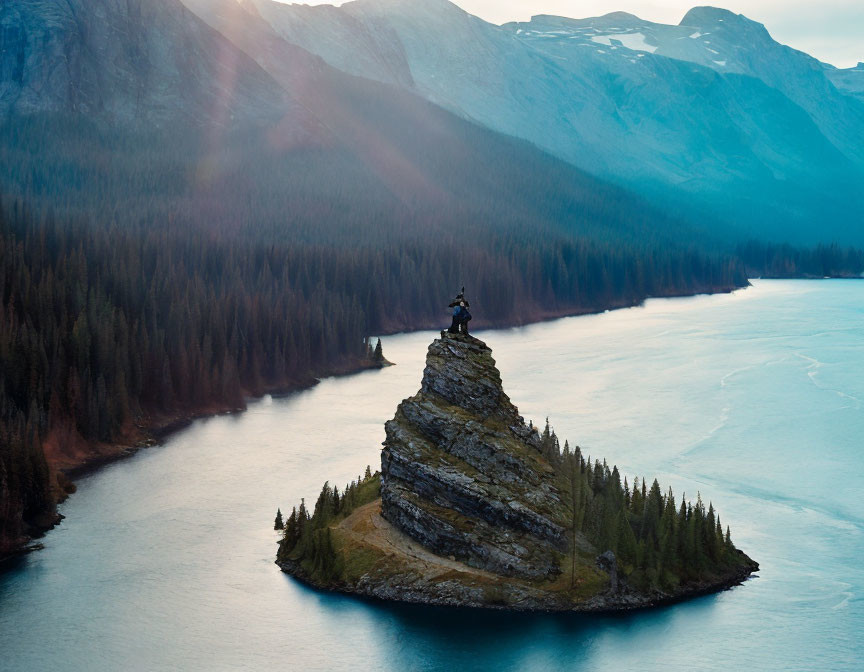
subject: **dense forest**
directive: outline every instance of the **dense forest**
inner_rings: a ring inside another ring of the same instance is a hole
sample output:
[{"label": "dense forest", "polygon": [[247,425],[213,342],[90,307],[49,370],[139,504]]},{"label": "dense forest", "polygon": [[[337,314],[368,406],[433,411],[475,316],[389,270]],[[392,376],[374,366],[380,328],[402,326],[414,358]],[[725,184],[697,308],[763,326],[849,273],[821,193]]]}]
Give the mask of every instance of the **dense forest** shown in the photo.
[{"label": "dense forest", "polygon": [[[679,504],[670,488],[664,495],[656,478],[649,487],[646,479],[633,478],[632,488],[616,467],[584,457],[578,447],[572,450],[566,441],[563,447],[547,422],[541,437],[542,454],[556,469],[561,490],[566,493],[567,518],[571,521],[570,536],[584,536],[598,552],[612,551],[629,585],[640,590],[660,589],[671,591],[681,586],[713,578],[743,561],[732,540],[729,527],[724,528],[711,503],[706,508],[698,494],[694,504],[682,497]],[[342,491],[325,483],[311,513],[303,502],[293,510],[285,522],[277,560],[291,558],[300,562],[309,576],[325,585],[341,578],[348,560],[339,552],[330,528],[357,508],[380,497],[380,474],[372,474],[367,466],[366,474],[346,486]],[[577,544],[572,544],[570,555],[561,561],[574,563],[570,576],[576,577],[575,563],[584,561],[578,554]],[[571,568],[561,566],[562,573]]]},{"label": "dense forest", "polygon": [[730,289],[745,282],[741,266],[731,259],[711,257],[693,249],[665,250],[601,242],[531,229],[447,237],[437,232],[390,244],[346,246],[278,242],[271,238],[243,236],[198,228],[68,221],[30,212],[15,201],[0,208],[0,410],[0,533],[7,550],[50,517],[60,486],[50,475],[52,465],[65,465],[82,446],[119,441],[181,414],[241,407],[245,395],[309,384],[317,376],[371,365],[367,337],[402,329],[443,325],[443,307],[458,284],[469,286],[478,325],[520,324],[543,317],[638,303],[648,296]]},{"label": "dense forest", "polygon": [[803,248],[780,244],[771,244],[758,241],[751,241],[736,248],[737,256],[743,261],[749,277],[784,278],[857,278],[864,276],[864,250],[836,245],[820,245],[813,248]]},{"label": "dense forest", "polygon": [[[656,478],[649,487],[646,479],[634,478],[631,488],[616,466],[610,468],[606,462],[583,457],[579,446],[571,450],[566,440],[563,449],[547,421],[542,437],[542,452],[563,477],[569,498],[568,511],[572,522],[571,533],[584,535],[599,551],[613,551],[623,572],[630,584],[643,590],[653,588],[673,590],[680,585],[705,580],[742,561],[732,542],[729,527],[724,530],[719,517],[710,502],[707,509],[698,494],[695,503],[687,502],[683,495],[679,506],[670,487],[664,495]],[[576,552],[574,547],[572,556],[575,563]]]}]

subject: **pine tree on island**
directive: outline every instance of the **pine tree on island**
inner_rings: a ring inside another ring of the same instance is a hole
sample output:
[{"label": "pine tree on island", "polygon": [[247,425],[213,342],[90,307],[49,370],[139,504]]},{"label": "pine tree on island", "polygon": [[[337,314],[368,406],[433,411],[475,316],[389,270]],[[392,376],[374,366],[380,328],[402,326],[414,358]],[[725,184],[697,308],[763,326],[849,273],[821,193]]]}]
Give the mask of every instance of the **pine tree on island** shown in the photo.
[{"label": "pine tree on island", "polygon": [[372,358],[376,363],[382,363],[385,361],[384,359],[382,347],[382,342],[380,338],[378,338],[374,351]]},{"label": "pine tree on island", "polygon": [[274,530],[283,530],[284,528],[283,517],[282,519],[281,509],[277,508],[277,512],[274,523]]}]

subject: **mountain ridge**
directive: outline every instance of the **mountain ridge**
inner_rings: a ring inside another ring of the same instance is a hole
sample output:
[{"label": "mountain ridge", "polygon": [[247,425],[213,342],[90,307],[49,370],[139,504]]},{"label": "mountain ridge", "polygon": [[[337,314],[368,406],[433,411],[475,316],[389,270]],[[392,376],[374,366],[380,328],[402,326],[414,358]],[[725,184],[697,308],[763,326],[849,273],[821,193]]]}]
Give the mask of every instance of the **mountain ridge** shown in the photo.
[{"label": "mountain ridge", "polygon": [[[339,8],[301,10],[270,0],[254,0],[260,14],[287,40],[301,45],[348,72],[404,86],[448,109],[501,132],[523,138],[585,170],[658,200],[679,196],[692,205],[690,217],[715,216],[737,237],[765,236],[783,240],[861,239],[857,224],[862,216],[853,196],[864,182],[864,151],[857,140],[864,125],[864,109],[856,98],[835,89],[816,60],[774,42],[763,26],[743,17],[711,8],[690,10],[684,20],[722,26],[732,19],[770,45],[770,59],[788,60],[797,77],[787,85],[778,80],[781,65],[758,68],[745,59],[728,56],[696,28],[646,23],[634,15],[613,13],[600,18],[607,27],[617,20],[633,24],[626,30],[581,36],[534,30],[527,24],[490,25],[443,0],[433,5],[356,0]],[[365,37],[318,43],[312,39],[337,21]],[[373,57],[389,61],[389,72],[400,71],[399,78],[363,66]],[[579,20],[543,17],[587,30],[600,19]],[[670,37],[662,44],[645,31],[645,26]],[[387,43],[384,49],[375,53],[373,35]],[[824,191],[837,195],[826,202]]]},{"label": "mountain ridge", "polygon": [[[126,3],[119,0],[96,0],[85,5],[81,0],[70,0],[63,5],[44,0],[29,2],[5,2],[0,9],[0,25],[3,29],[0,75],[4,86],[0,95],[0,114],[39,112],[79,112],[96,117],[131,122],[151,120],[163,124],[179,116],[188,121],[203,120],[221,125],[230,124],[232,117],[243,114],[258,119],[273,118],[289,104],[281,90],[265,72],[186,7],[170,0],[154,0],[148,3]],[[204,55],[221,54],[223,58],[207,59]]]}]

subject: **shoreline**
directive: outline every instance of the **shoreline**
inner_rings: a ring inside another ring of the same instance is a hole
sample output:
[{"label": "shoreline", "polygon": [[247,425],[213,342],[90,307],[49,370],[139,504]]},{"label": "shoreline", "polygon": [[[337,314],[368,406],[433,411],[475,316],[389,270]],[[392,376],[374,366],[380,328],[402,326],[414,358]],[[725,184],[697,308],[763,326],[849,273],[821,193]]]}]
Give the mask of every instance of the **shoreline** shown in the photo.
[{"label": "shoreline", "polygon": [[453,609],[488,610],[521,613],[568,614],[621,614],[663,608],[701,597],[718,594],[732,589],[758,577],[759,565],[754,560],[752,566],[738,568],[732,575],[715,581],[684,588],[672,594],[658,593],[651,595],[642,595],[634,593],[599,594],[577,605],[530,603],[526,605],[478,603],[470,600],[458,601],[450,596],[428,595],[397,586],[389,587],[394,594],[384,595],[372,588],[367,589],[346,585],[323,586],[312,581],[297,561],[275,561],[281,571],[310,589],[327,594],[338,594],[382,604],[404,604],[431,606]]},{"label": "shoreline", "polygon": [[[248,409],[248,403],[257,401],[268,395],[283,397],[310,389],[326,378],[351,375],[365,371],[378,369],[393,365],[385,359],[384,363],[360,362],[358,366],[349,366],[343,363],[320,375],[288,384],[283,384],[264,388],[260,393],[244,397],[244,405],[239,407],[224,406],[174,415],[166,415],[135,425],[135,430],[130,432],[130,440],[120,443],[100,444],[104,451],[91,454],[80,460],[72,461],[65,465],[48,464],[54,473],[61,474],[72,483],[94,473],[111,464],[133,457],[141,450],[160,445],[176,433],[182,431],[198,420],[242,413]],[[0,574],[8,569],[9,565],[30,553],[44,549],[44,544],[39,542],[66,517],[58,511],[49,521],[41,525],[32,524],[28,535],[13,549],[0,556]],[[56,502],[58,506],[75,494],[75,489],[61,493]]]},{"label": "shoreline", "polygon": [[[67,465],[49,464],[52,470],[73,482],[115,462],[134,456],[141,450],[161,444],[175,433],[184,429],[197,420],[244,412],[248,407],[247,401],[257,401],[266,395],[285,396],[310,389],[326,378],[346,376],[394,365],[386,360],[383,364],[364,362],[352,366],[344,362],[317,375],[312,375],[307,379],[266,388],[245,398],[242,407],[225,406],[165,416],[135,425],[136,429],[130,432],[130,441],[108,444],[90,444],[94,447],[100,445],[105,452],[94,452],[79,460],[73,460]],[[524,327],[565,318],[600,314],[611,311],[637,307],[652,299],[674,299],[732,293],[751,286],[749,279],[747,285],[718,288],[699,288],[695,291],[645,297],[637,301],[616,301],[605,307],[575,308],[536,312],[527,320],[495,322],[479,320],[474,328],[480,330],[500,330]],[[37,542],[63,521],[64,516],[58,512],[49,523],[31,525],[30,533],[13,549],[0,556],[0,572],[4,571],[10,563],[32,552],[44,549],[44,544]],[[445,319],[433,321],[422,321],[410,328],[398,327],[382,330],[380,336],[385,336],[446,328]],[[57,504],[61,504],[75,493],[75,489],[59,494]]]}]

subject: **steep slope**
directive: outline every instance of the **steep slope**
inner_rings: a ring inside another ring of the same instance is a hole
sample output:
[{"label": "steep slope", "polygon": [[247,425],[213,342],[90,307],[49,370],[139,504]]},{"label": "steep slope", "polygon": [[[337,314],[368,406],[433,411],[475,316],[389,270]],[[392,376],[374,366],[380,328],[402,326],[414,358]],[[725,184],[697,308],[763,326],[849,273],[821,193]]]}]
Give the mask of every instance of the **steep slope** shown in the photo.
[{"label": "steep slope", "polygon": [[457,558],[466,564],[503,575],[515,575],[533,579],[553,578],[560,573],[558,555],[567,549],[565,506],[566,495],[559,489],[554,469],[541,455],[540,435],[530,429],[502,389],[502,383],[488,347],[477,339],[448,335],[430,345],[420,392],[398,405],[395,418],[387,423],[381,467],[382,516],[390,523],[437,554]]},{"label": "steep slope", "polygon": [[291,107],[287,96],[259,66],[195,15],[173,0],[151,0],[147,2],[128,2],[121,0],[71,0],[61,3],[45,0],[6,0],[0,7],[0,115],[54,112],[65,113],[76,112],[108,122],[152,122],[181,121],[226,124],[239,117],[244,119],[279,118]]},{"label": "steep slope", "polygon": [[832,66],[825,66],[825,73],[828,78],[839,90],[864,102],[864,62],[859,62],[856,67],[844,69],[839,69]]},{"label": "steep slope", "polygon": [[732,73],[756,78],[780,92],[796,105],[802,108],[839,151],[858,163],[864,160],[864,148],[858,140],[864,124],[864,107],[848,96],[846,90],[833,81],[832,72],[845,72],[826,66],[807,54],[776,42],[763,25],[727,10],[711,7],[696,7],[686,13],[679,25],[666,25],[643,20],[633,15],[617,12],[594,18],[579,20],[550,16],[536,16],[528,23],[508,24],[508,28],[515,29],[518,36],[542,50],[563,56],[576,47],[606,56],[603,60],[620,62],[668,57],[710,68],[722,74]]},{"label": "steep slope", "polygon": [[[819,61],[807,54],[776,42],[763,25],[728,11],[711,7],[699,7],[691,10],[683,17],[680,27],[700,33],[699,38],[687,40],[700,44],[711,57],[703,60],[704,64],[719,70],[723,69],[755,77],[781,92],[808,113],[822,132],[840,151],[860,165],[864,160],[864,144],[860,140],[864,127],[864,105],[846,95],[833,84]],[[655,53],[681,58],[676,52],[676,46],[685,40],[666,40]]]},{"label": "steep slope", "polygon": [[345,74],[301,48],[285,41],[251,7],[228,0],[187,0],[194,13],[177,0],[102,0],[59,7],[52,3],[14,0],[3,5],[4,48],[0,58],[3,110],[0,120],[3,194],[38,205],[110,220],[119,214],[137,221],[177,221],[281,237],[290,228],[298,241],[373,242],[394,235],[409,238],[419,230],[457,232],[464,240],[492,229],[520,230],[527,237],[539,226],[549,235],[584,235],[646,241],[692,240],[691,228],[619,188],[606,184],[527,144],[472,124],[405,90]]},{"label": "steep slope", "polygon": [[[290,43],[300,45],[311,52],[322,55],[328,63],[345,72],[367,77],[381,82],[399,85],[411,88],[414,84],[405,51],[397,33],[385,24],[378,25],[374,31],[369,31],[361,19],[332,5],[314,5],[296,4],[286,8],[284,3],[249,0],[240,0],[240,4],[251,13],[268,22],[280,36]],[[203,16],[207,14],[206,1],[196,0],[194,5]]]},{"label": "steep slope", "polygon": [[340,492],[325,484],[311,517],[303,505],[289,517],[276,561],[283,570],[314,585],[379,598],[423,603],[536,610],[609,610],[642,607],[720,590],[741,582],[759,567],[721,533],[713,506],[676,504],[671,491],[663,497],[656,480],[649,490],[622,486],[617,468],[586,461],[566,444],[563,451],[548,426],[542,435],[524,421],[503,390],[500,375],[487,345],[474,337],[444,333],[429,346],[420,392],[400,403],[394,418],[387,423],[380,475],[369,473]]},{"label": "steep slope", "polygon": [[[831,143],[808,113],[774,87],[753,76],[721,72],[677,58],[661,56],[661,45],[669,41],[669,27],[645,22],[635,16],[618,13],[580,21],[551,17],[535,17],[530,24],[511,25],[522,39],[549,56],[561,66],[594,78],[597,88],[614,101],[616,118],[626,130],[604,139],[611,148],[627,139],[627,147],[617,147],[620,156],[636,160],[639,179],[663,179],[704,203],[724,209],[726,215],[749,223],[748,232],[781,238],[812,235],[856,235],[843,229],[848,220],[848,203],[860,180],[860,167]],[[836,202],[824,199],[824,192],[841,193]],[[678,35],[671,42],[692,41],[690,36]],[[716,199],[728,197],[726,206],[717,206]],[[747,210],[759,216],[755,223]]]},{"label": "steep slope", "polygon": [[[638,92],[638,103],[631,97],[620,99],[622,114],[631,119],[656,119],[651,110],[662,110],[662,123],[684,141],[678,150],[692,156],[690,147],[709,144],[715,149],[730,150],[730,158],[714,165],[727,176],[708,176],[709,181],[725,182],[731,193],[746,198],[754,185],[789,216],[789,222],[812,226],[822,235],[854,236],[863,215],[857,194],[864,182],[864,147],[859,139],[864,131],[864,106],[832,85],[821,63],[808,55],[775,42],[763,25],[721,9],[700,6],[687,13],[678,26],[658,24],[619,12],[591,19],[575,20],[546,16],[534,17],[530,23],[505,25],[538,49],[579,70],[606,70],[617,78],[616,86]],[[732,135],[717,134],[704,120],[716,123],[724,119]],[[721,75],[715,79],[685,63],[706,67]],[[700,160],[695,172],[697,179],[707,162]],[[699,190],[711,191],[710,184],[697,182]],[[728,177],[736,172],[745,179],[739,182]],[[707,129],[710,141],[695,135]],[[732,136],[741,143],[738,149],[729,141]],[[854,222],[844,231],[841,222]],[[748,165],[748,154],[757,160]]]},{"label": "steep slope", "polygon": [[[694,37],[699,28],[651,24],[624,12],[581,21],[537,16],[530,23],[493,26],[442,0],[421,3],[402,0],[358,0],[339,7],[303,7],[264,0],[251,0],[260,14],[287,40],[321,55],[328,63],[352,73],[408,87],[435,102],[491,128],[526,139],[588,171],[619,182],[661,201],[683,196],[698,212],[721,218],[727,234],[801,240],[858,239],[861,211],[852,200],[862,181],[861,144],[855,140],[863,127],[855,100],[837,92],[809,57],[772,42],[747,58],[748,69],[720,66],[710,44]],[[756,25],[742,18],[727,34],[745,44]],[[694,10],[687,21],[723,26],[725,18]],[[795,77],[786,90],[776,88],[787,61]],[[339,39],[318,39],[331,28]],[[764,67],[755,67],[764,53]]]}]

